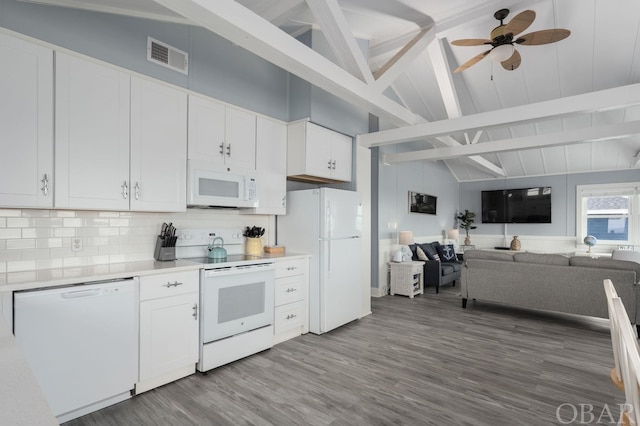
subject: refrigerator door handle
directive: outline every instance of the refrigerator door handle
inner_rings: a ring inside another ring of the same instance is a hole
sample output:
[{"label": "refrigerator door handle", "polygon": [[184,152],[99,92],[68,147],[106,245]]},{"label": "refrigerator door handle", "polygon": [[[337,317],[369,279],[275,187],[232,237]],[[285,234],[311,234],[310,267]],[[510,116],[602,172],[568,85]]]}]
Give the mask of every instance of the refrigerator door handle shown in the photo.
[{"label": "refrigerator door handle", "polygon": [[331,201],[327,200],[326,205],[325,219],[326,233],[327,238],[330,239],[332,238],[332,222],[331,207],[330,202]]}]

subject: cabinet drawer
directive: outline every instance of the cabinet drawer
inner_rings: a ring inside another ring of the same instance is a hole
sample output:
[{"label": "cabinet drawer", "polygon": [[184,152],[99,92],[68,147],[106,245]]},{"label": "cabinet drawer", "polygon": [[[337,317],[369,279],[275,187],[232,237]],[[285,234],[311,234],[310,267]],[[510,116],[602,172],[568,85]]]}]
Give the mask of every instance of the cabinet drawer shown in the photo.
[{"label": "cabinet drawer", "polygon": [[156,275],[144,276],[140,277],[140,300],[146,300],[167,297],[194,292],[198,292],[199,288],[199,270],[190,271],[167,273]]},{"label": "cabinet drawer", "polygon": [[303,322],[302,314],[303,310],[303,302],[300,301],[281,306],[275,308],[275,321],[274,334],[278,334],[296,327],[301,327]]},{"label": "cabinet drawer", "polygon": [[281,305],[297,301],[302,300],[304,296],[303,292],[304,286],[304,275],[299,275],[296,276],[275,279],[275,306]]},{"label": "cabinet drawer", "polygon": [[279,278],[297,275],[304,274],[306,273],[306,267],[307,263],[306,259],[294,259],[292,260],[278,261],[275,265],[275,277]]}]

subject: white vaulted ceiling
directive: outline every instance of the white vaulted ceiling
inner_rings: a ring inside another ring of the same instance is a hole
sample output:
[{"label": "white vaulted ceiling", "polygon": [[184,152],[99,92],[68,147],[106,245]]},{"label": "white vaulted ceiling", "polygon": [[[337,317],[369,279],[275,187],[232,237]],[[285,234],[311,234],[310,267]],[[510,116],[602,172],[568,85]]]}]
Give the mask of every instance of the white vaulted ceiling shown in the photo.
[{"label": "white vaulted ceiling", "polygon": [[[70,6],[203,26],[306,80],[379,116],[386,130],[357,137],[363,146],[404,144],[399,154],[388,154],[383,160],[391,162],[443,160],[459,181],[640,168],[640,0],[540,0],[518,1],[476,0],[206,0],[40,0],[44,3]],[[488,48],[484,46],[451,46],[451,40],[489,37],[490,31],[500,23],[492,15],[504,7],[511,11],[505,23],[523,10],[535,10],[536,20],[522,33],[554,28],[567,28],[572,35],[557,43],[535,46],[516,46],[523,59],[519,68],[510,72],[486,58],[458,75],[452,70]],[[322,31],[335,53],[327,60],[293,39],[312,27]],[[359,50],[354,38],[369,39],[368,60]]]}]

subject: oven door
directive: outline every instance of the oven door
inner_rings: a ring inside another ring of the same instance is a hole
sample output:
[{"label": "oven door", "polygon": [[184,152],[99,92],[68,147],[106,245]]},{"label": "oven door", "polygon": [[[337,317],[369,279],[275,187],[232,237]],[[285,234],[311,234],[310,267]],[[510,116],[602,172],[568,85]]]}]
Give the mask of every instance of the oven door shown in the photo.
[{"label": "oven door", "polygon": [[203,270],[201,278],[201,338],[203,344],[273,324],[274,314],[274,279],[275,275],[273,263],[256,266],[224,269]]}]

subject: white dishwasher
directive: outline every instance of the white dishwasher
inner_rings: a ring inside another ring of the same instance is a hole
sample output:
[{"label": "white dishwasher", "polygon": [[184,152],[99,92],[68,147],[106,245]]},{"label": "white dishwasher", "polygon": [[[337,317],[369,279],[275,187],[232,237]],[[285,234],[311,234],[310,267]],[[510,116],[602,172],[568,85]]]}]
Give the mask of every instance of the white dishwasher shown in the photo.
[{"label": "white dishwasher", "polygon": [[64,422],[131,397],[131,393],[138,376],[138,308],[139,282],[138,278],[131,279],[78,285],[42,290],[14,292],[14,335],[59,422]]}]

